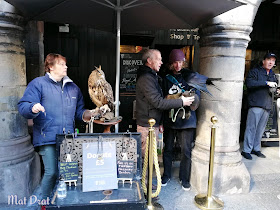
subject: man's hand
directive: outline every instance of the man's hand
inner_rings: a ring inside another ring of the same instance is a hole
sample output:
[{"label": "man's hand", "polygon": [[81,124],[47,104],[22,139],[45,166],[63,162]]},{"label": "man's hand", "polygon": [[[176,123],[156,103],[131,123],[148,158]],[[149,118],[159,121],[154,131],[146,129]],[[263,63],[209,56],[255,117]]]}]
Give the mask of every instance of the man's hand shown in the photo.
[{"label": "man's hand", "polygon": [[181,98],[183,101],[183,106],[190,106],[195,99],[194,96],[188,97],[181,96]]},{"label": "man's hand", "polygon": [[45,108],[39,103],[35,104],[32,108],[32,112],[35,113],[35,114],[41,112],[39,111],[45,112]]},{"label": "man's hand", "polygon": [[273,88],[278,86],[276,82],[271,82],[267,81],[267,84],[268,86]]}]

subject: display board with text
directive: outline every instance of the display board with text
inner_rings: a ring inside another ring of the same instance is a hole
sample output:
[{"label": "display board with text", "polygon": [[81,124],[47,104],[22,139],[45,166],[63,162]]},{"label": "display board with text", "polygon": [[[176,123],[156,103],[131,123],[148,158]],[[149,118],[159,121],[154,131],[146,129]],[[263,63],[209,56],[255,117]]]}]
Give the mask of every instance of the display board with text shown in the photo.
[{"label": "display board with text", "polygon": [[[273,103],[273,108],[270,113],[269,116],[269,118],[264,132],[262,137],[262,141],[279,141],[279,122],[280,124],[279,115],[279,109],[277,106],[277,104],[275,100]],[[278,100],[280,100],[279,98]]]}]

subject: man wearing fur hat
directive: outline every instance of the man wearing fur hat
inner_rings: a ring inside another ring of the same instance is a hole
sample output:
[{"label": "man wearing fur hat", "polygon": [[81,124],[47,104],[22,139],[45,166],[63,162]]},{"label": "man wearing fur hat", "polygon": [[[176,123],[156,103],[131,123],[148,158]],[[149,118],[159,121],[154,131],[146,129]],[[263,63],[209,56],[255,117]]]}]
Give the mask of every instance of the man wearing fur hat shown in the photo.
[{"label": "man wearing fur hat", "polygon": [[179,174],[179,178],[182,185],[182,189],[187,191],[190,190],[191,155],[192,150],[197,120],[195,111],[198,107],[200,98],[200,91],[189,85],[189,79],[195,77],[205,77],[186,68],[185,57],[184,53],[179,49],[173,49],[169,56],[169,64],[167,74],[163,79],[163,89],[164,95],[168,98],[175,98],[180,95],[191,95],[195,96],[195,100],[190,107],[182,107],[166,111],[164,115],[164,143],[165,143],[163,155],[164,172],[162,179],[162,186],[166,186],[171,177],[174,141],[176,137],[181,146],[181,160]]}]

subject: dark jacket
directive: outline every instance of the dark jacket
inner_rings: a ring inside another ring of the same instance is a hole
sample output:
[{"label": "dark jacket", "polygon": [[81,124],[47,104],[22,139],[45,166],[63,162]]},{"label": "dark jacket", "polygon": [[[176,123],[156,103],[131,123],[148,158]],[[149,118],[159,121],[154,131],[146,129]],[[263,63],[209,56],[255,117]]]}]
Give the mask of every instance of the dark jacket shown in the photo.
[{"label": "dark jacket", "polygon": [[[197,121],[196,112],[189,109],[191,108],[187,107],[188,106],[184,107],[186,113],[186,115],[188,111],[191,114],[189,119],[185,118],[186,119],[182,119],[182,113],[178,114],[175,122],[172,122],[172,120],[170,117],[170,110],[164,112],[164,127],[168,127],[174,129],[196,128]],[[190,74],[195,73],[190,70],[186,69],[182,69],[179,74],[173,74],[171,70],[166,73],[168,73],[174,77],[185,91],[188,91],[193,88],[189,86],[187,82],[190,75]],[[174,88],[178,86],[176,85],[175,85],[165,77],[163,79],[163,93],[165,98],[168,94],[176,94],[176,90],[181,89],[179,88]],[[200,97],[200,91],[199,91],[195,89],[195,94],[196,94]],[[178,109],[174,109],[174,114],[176,113]],[[180,112],[184,112],[181,109]]]},{"label": "dark jacket", "polygon": [[149,127],[148,121],[151,117],[156,120],[155,126],[159,126],[162,121],[163,110],[168,110],[172,108],[178,108],[183,105],[183,101],[180,99],[168,100],[163,98],[163,94],[159,82],[161,78],[157,75],[155,71],[148,67],[144,65],[139,68],[137,72],[136,93],[136,115],[137,125],[145,127]]},{"label": "dark jacket", "polygon": [[[18,109],[21,115],[28,119],[33,119],[34,124],[33,127],[33,145],[38,146],[56,143],[56,134],[70,133],[74,133],[75,119],[82,120],[82,117],[85,110],[83,99],[80,89],[74,84],[72,80],[67,77],[64,77],[62,87],[50,78],[48,74],[44,76],[36,78],[29,83],[25,91],[23,96],[18,103]],[[40,112],[36,114],[32,113],[32,108],[36,103],[40,103],[45,108],[46,114]]]},{"label": "dark jacket", "polygon": [[248,104],[249,108],[252,107],[259,107],[267,110],[271,110],[272,108],[272,98],[271,94],[269,90],[269,86],[266,83],[266,81],[277,82],[277,80],[273,71],[271,69],[268,76],[266,71],[263,67],[259,66],[258,67],[251,69],[248,74],[245,82],[248,89]]}]

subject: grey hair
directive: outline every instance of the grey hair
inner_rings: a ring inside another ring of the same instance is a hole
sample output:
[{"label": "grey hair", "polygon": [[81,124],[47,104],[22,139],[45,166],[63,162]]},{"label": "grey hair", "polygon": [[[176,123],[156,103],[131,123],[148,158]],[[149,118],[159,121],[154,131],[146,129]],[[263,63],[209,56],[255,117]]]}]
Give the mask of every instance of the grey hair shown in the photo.
[{"label": "grey hair", "polygon": [[145,51],[142,56],[142,60],[145,65],[147,63],[147,59],[150,58],[152,58],[153,57],[155,52],[159,52],[160,54],[160,51],[156,49],[149,49]]}]

